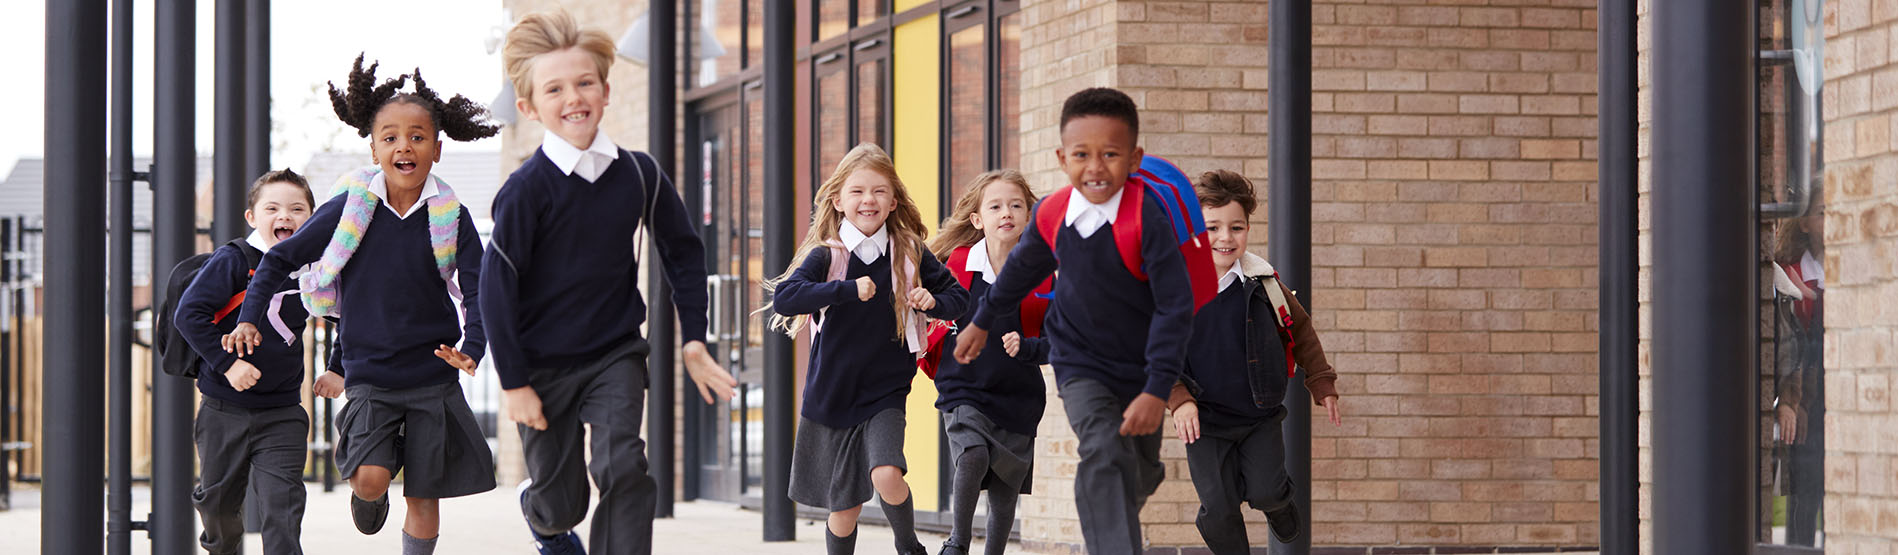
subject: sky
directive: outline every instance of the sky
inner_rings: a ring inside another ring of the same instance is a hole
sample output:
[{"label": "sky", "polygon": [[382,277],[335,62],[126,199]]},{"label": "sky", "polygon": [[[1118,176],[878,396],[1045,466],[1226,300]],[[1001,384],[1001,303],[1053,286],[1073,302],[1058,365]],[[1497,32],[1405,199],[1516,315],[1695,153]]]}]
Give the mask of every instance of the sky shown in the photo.
[{"label": "sky", "polygon": [[[357,54],[366,52],[368,61],[381,60],[380,77],[420,68],[432,88],[443,94],[463,94],[486,106],[501,91],[504,81],[499,55],[486,52],[490,37],[497,44],[508,20],[499,0],[321,0],[272,3],[272,167],[301,168],[313,153],[327,149],[341,151],[360,150],[367,159],[367,142],[336,120],[328,105],[325,82],[343,83]],[[0,19],[0,51],[10,53],[3,62],[11,85],[0,88],[0,105],[17,107],[0,136],[0,177],[9,172],[18,157],[42,157],[45,53],[44,1],[7,0],[7,16]],[[198,0],[196,10],[196,151],[211,155],[215,138],[215,0]],[[134,2],[134,113],[133,150],[143,157],[152,152],[153,2]],[[474,143],[447,145],[448,150],[499,151],[498,137]]]}]

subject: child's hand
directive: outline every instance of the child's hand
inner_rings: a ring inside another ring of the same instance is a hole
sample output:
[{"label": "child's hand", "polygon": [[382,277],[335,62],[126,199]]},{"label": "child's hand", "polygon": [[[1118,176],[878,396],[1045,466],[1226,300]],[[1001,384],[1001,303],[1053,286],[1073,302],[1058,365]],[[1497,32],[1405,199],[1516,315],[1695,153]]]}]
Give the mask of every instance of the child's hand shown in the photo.
[{"label": "child's hand", "polygon": [[1149,393],[1142,393],[1135,399],[1123,413],[1123,423],[1119,430],[1120,435],[1125,436],[1146,435],[1156,433],[1162,423],[1166,404],[1164,399]]},{"label": "child's hand", "polygon": [[1323,406],[1328,410],[1330,422],[1335,426],[1341,426],[1341,418],[1338,404],[1340,399],[1335,395],[1325,397],[1322,401]]},{"label": "child's hand", "polygon": [[916,310],[923,311],[931,310],[937,305],[933,295],[928,289],[921,287],[916,287],[909,291],[907,297],[910,307]]},{"label": "child's hand", "polygon": [[1002,343],[1005,351],[1008,356],[1013,357],[1017,356],[1021,345],[1021,336],[1019,332],[1009,332],[1003,336]]},{"label": "child's hand", "polygon": [[978,356],[986,344],[988,336],[988,331],[972,323],[958,333],[957,342],[953,353],[956,360],[962,364],[968,364]]},{"label": "child's hand", "polygon": [[868,301],[876,295],[876,286],[869,276],[857,278],[858,296],[861,301]]},{"label": "child's hand", "polygon": [[319,397],[333,399],[338,397],[344,392],[344,378],[333,372],[326,372],[316,379],[312,387],[312,392]]},{"label": "child's hand", "polygon": [[235,353],[241,356],[248,356],[253,352],[253,348],[261,344],[261,334],[252,323],[239,323],[231,333],[222,337],[221,342],[224,349],[228,353]]},{"label": "child's hand", "polygon": [[1782,443],[1790,445],[1798,442],[1799,438],[1797,432],[1797,414],[1794,408],[1789,404],[1780,404],[1776,411],[1780,436]]},{"label": "child's hand", "polygon": [[440,344],[434,354],[439,358],[453,366],[472,376],[476,374],[478,364],[469,356],[452,347]]},{"label": "child's hand", "polygon": [[240,359],[235,361],[232,365],[224,374],[231,387],[238,392],[242,392],[254,386],[261,378],[261,372],[253,364]]},{"label": "child's hand", "polygon": [[530,385],[512,389],[504,390],[506,415],[509,420],[536,430],[545,431],[548,425],[543,413],[541,401],[536,391]]},{"label": "child's hand", "polygon": [[718,400],[729,400],[734,397],[733,391],[738,381],[708,353],[704,343],[700,341],[691,341],[683,346],[685,369],[695,384],[702,398],[710,405]]},{"label": "child's hand", "polygon": [[1185,444],[1191,444],[1200,437],[1200,428],[1197,416],[1197,403],[1189,401],[1174,409],[1172,415],[1177,435]]}]

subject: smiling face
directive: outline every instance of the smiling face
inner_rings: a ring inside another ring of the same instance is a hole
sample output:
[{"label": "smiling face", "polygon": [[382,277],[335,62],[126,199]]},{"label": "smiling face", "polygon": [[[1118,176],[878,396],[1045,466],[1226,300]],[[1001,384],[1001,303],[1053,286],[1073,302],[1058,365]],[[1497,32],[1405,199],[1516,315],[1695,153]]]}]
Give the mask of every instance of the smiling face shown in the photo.
[{"label": "smiling face", "polygon": [[439,136],[431,115],[425,108],[409,102],[395,101],[387,104],[377,115],[372,127],[372,154],[374,162],[381,167],[389,190],[420,190],[434,163],[440,160]]},{"label": "smiling face", "polygon": [[273,245],[293,235],[312,214],[307,190],[291,183],[276,182],[263,185],[256,193],[256,202],[245,211],[245,219],[255,229],[261,231],[265,245]]},{"label": "smiling face", "polygon": [[1023,231],[1023,226],[1028,220],[1029,202],[1023,195],[1019,186],[1005,180],[998,179],[989,181],[984,187],[980,203],[976,211],[968,217],[973,228],[983,231],[985,236],[1000,243],[1011,244],[1017,241]]},{"label": "smiling face", "polygon": [[1221,276],[1244,255],[1249,236],[1250,225],[1244,210],[1239,202],[1231,202],[1215,208],[1202,208],[1212,249],[1212,255],[1216,270]]},{"label": "smiling face", "polygon": [[842,213],[847,221],[865,235],[871,235],[881,228],[895,205],[893,186],[888,178],[875,171],[861,169],[851,173],[845,180],[833,204],[833,208]]},{"label": "smiling face", "polygon": [[1144,155],[1143,150],[1135,145],[1134,131],[1122,120],[1105,116],[1082,116],[1069,121],[1061,129],[1061,147],[1056,151],[1059,162],[1070,183],[1090,202],[1101,205],[1121,189]]},{"label": "smiling face", "polygon": [[584,150],[592,144],[608,101],[609,86],[601,75],[594,57],[578,47],[572,47],[536,56],[532,62],[532,84],[530,97],[517,99],[517,110],[531,120],[540,122],[548,130],[575,147]]}]

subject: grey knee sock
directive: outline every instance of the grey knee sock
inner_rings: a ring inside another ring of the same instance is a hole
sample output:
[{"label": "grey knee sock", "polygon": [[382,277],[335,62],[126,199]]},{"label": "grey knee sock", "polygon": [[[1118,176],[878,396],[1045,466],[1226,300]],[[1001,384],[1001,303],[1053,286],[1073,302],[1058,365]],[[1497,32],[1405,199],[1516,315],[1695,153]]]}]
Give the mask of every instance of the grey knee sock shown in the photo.
[{"label": "grey knee sock", "polygon": [[404,531],[402,535],[402,555],[432,555],[434,552],[439,535],[435,538],[421,539],[415,538]]},{"label": "grey knee sock", "polygon": [[1006,484],[996,483],[989,491],[988,534],[985,540],[985,555],[1001,555],[1006,549],[1009,539],[1019,498],[1018,492]]},{"label": "grey knee sock", "polygon": [[878,496],[883,505],[885,516],[889,523],[895,536],[895,546],[898,553],[903,555],[927,553],[915,534],[914,521],[913,495],[908,496],[903,503],[894,505]]},{"label": "grey knee sock", "polygon": [[953,519],[952,528],[948,539],[949,543],[966,549],[971,545],[972,527],[974,512],[981,489],[982,481],[986,474],[989,463],[987,447],[983,446],[974,446],[963,452],[957,459],[952,480],[952,511]]},{"label": "grey knee sock", "polygon": [[826,551],[827,555],[853,555],[857,535],[857,531],[853,529],[849,535],[840,537],[831,532],[828,526],[825,526],[826,538]]}]

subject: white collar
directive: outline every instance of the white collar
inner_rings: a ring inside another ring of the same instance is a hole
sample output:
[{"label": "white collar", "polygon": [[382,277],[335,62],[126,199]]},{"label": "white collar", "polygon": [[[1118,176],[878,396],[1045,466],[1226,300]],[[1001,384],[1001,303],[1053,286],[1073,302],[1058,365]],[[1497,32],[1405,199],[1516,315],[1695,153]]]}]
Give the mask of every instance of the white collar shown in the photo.
[{"label": "white collar", "polygon": [[[550,131],[545,133],[541,147],[544,154],[565,174],[572,175],[578,167],[583,156],[589,154],[598,156],[609,162],[618,157],[618,148],[605,133],[603,129],[598,129],[589,147],[584,150],[577,148],[556,134]],[[604,171],[604,164],[599,168]]]},{"label": "white collar", "polygon": [[986,247],[986,239],[984,238],[970,247],[970,251],[965,260],[965,271],[972,272],[980,272],[985,282],[992,284],[996,283],[997,276],[992,267],[991,260]]},{"label": "white collar", "polygon": [[245,239],[247,243],[262,252],[269,252],[271,245],[266,244],[263,236],[261,230],[254,230]]},{"label": "white collar", "polygon": [[[1072,192],[1073,196],[1068,204],[1064,220],[1064,225],[1072,225],[1080,215],[1091,209],[1102,215],[1107,224],[1115,223],[1118,213],[1118,205],[1127,188],[1124,186],[1101,204],[1095,204],[1088,200],[1077,188]],[[1078,198],[1081,202],[1072,202]]]},{"label": "white collar", "polygon": [[[839,238],[847,251],[854,253],[866,264],[871,263],[888,250],[889,236],[888,238],[887,224],[879,227],[875,233],[866,236],[853,224],[846,220],[839,225]],[[863,244],[865,240],[869,240],[869,245],[874,247],[874,253],[868,254],[859,251],[858,247]]]},{"label": "white collar", "polygon": [[[406,212],[396,215],[401,219],[405,219],[424,206],[429,199],[438,195],[439,191],[431,174],[424,176],[424,186],[416,202],[409,207]],[[367,187],[369,191],[382,201],[377,203],[387,207],[388,193],[386,181],[386,173],[377,172]],[[394,208],[388,208],[393,212]]]},{"label": "white collar", "polygon": [[1825,269],[1822,262],[1817,259],[1809,249],[1802,256],[1800,263],[1800,272],[1806,281],[1816,282],[1818,289],[1825,290]]},{"label": "white collar", "polygon": [[1235,261],[1228,271],[1220,276],[1219,281],[1219,287],[1218,291],[1223,292],[1233,284],[1238,282],[1244,277],[1243,264],[1239,261]]}]

